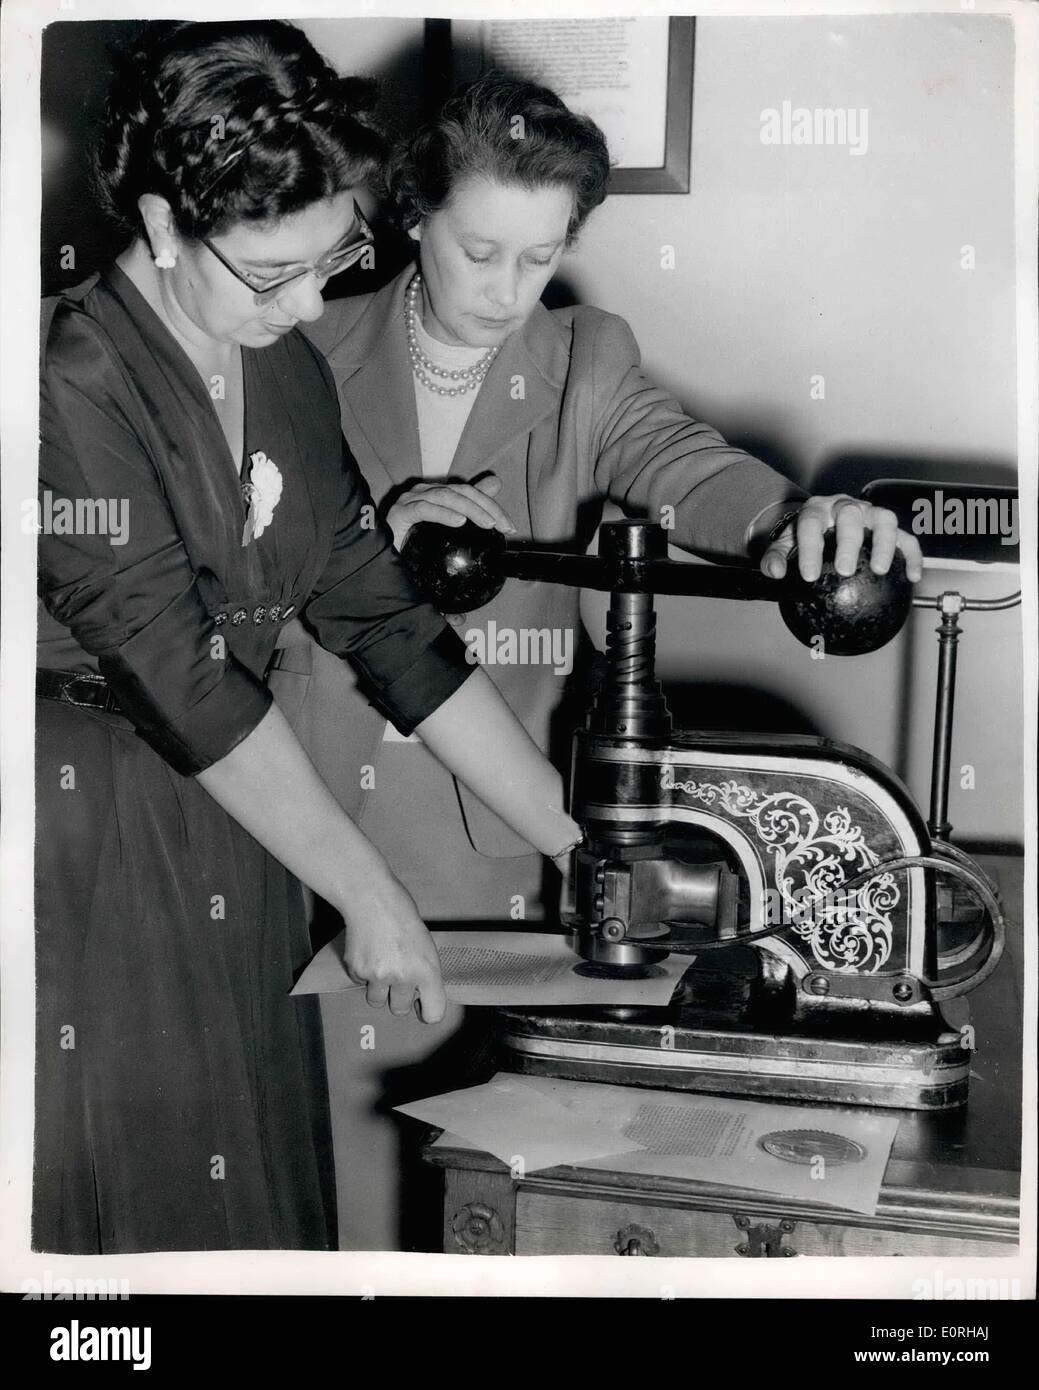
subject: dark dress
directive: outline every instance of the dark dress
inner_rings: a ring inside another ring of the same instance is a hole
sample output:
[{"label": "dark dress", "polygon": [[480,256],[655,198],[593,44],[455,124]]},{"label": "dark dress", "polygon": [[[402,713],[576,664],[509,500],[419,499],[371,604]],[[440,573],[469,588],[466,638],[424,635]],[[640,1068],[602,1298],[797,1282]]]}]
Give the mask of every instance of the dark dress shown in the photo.
[{"label": "dark dress", "polygon": [[[41,395],[40,667],[102,674],[108,681],[120,712],[37,700],[37,1037],[33,1248],[72,1253],[259,1248],[335,1248],[335,1199],[319,1014],[315,999],[289,999],[288,990],[310,951],[300,884],[193,780],[250,733],[272,702],[265,677],[281,625],[299,615],[322,646],[351,659],[377,705],[407,733],[472,674],[462,644],[431,608],[418,602],[383,529],[372,524],[369,493],[341,436],[336,392],[322,357],[297,331],[261,351],[243,349],[247,457],[261,449],[282,471],[283,491],[270,526],[244,548],[241,484],[202,377],[125,274],[115,266],[57,301],[44,344]],[[61,499],[81,503],[79,527],[62,535]],[[107,534],[96,534],[99,511],[87,499],[111,505]]]}]

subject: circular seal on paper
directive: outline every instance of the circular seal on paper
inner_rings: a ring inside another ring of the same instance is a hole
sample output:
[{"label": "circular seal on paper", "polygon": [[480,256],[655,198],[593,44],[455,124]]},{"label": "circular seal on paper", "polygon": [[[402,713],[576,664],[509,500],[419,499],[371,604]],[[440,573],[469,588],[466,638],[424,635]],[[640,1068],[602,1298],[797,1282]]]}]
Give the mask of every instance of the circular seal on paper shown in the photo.
[{"label": "circular seal on paper", "polygon": [[836,1166],[863,1161],[867,1154],[865,1147],[846,1136],[830,1132],[811,1130],[784,1130],[771,1132],[758,1139],[758,1147],[773,1156],[788,1162],[809,1165],[821,1158],[828,1164]]}]

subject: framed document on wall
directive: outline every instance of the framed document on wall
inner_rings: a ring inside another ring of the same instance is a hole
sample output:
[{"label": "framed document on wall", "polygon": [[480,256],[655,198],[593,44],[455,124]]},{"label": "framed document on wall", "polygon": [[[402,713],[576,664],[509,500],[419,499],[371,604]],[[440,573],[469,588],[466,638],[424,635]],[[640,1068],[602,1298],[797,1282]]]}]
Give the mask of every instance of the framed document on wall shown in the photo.
[{"label": "framed document on wall", "polygon": [[[454,86],[492,68],[545,84],[575,110],[594,119],[604,131],[611,153],[610,193],[684,193],[689,191],[693,72],[694,20],[690,18],[595,17],[591,18],[427,22],[427,46],[437,50],[434,66]],[[443,58],[450,24],[450,64]]]}]

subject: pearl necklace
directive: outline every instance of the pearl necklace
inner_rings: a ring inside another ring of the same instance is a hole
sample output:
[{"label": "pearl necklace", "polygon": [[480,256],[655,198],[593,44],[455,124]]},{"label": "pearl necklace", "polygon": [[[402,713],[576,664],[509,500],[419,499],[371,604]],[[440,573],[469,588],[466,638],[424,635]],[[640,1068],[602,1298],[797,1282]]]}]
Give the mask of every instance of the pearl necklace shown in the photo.
[{"label": "pearl necklace", "polygon": [[[418,345],[416,327],[418,316],[417,303],[421,280],[421,272],[416,272],[407,291],[405,311],[408,351],[415,377],[432,392],[447,397],[457,396],[479,387],[500,350],[500,344],[489,349],[479,361],[470,368],[451,370],[441,368],[424,355]],[[432,377],[459,382],[455,387],[439,386]]]}]

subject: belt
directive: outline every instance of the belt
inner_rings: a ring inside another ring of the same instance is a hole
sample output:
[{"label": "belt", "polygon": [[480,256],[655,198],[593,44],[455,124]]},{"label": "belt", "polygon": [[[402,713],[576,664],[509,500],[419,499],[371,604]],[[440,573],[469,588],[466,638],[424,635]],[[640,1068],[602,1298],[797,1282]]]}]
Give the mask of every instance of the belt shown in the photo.
[{"label": "belt", "polygon": [[98,709],[106,712],[123,713],[121,708],[106,679],[98,674],[44,669],[36,669],[36,698],[46,698],[73,705]]}]

